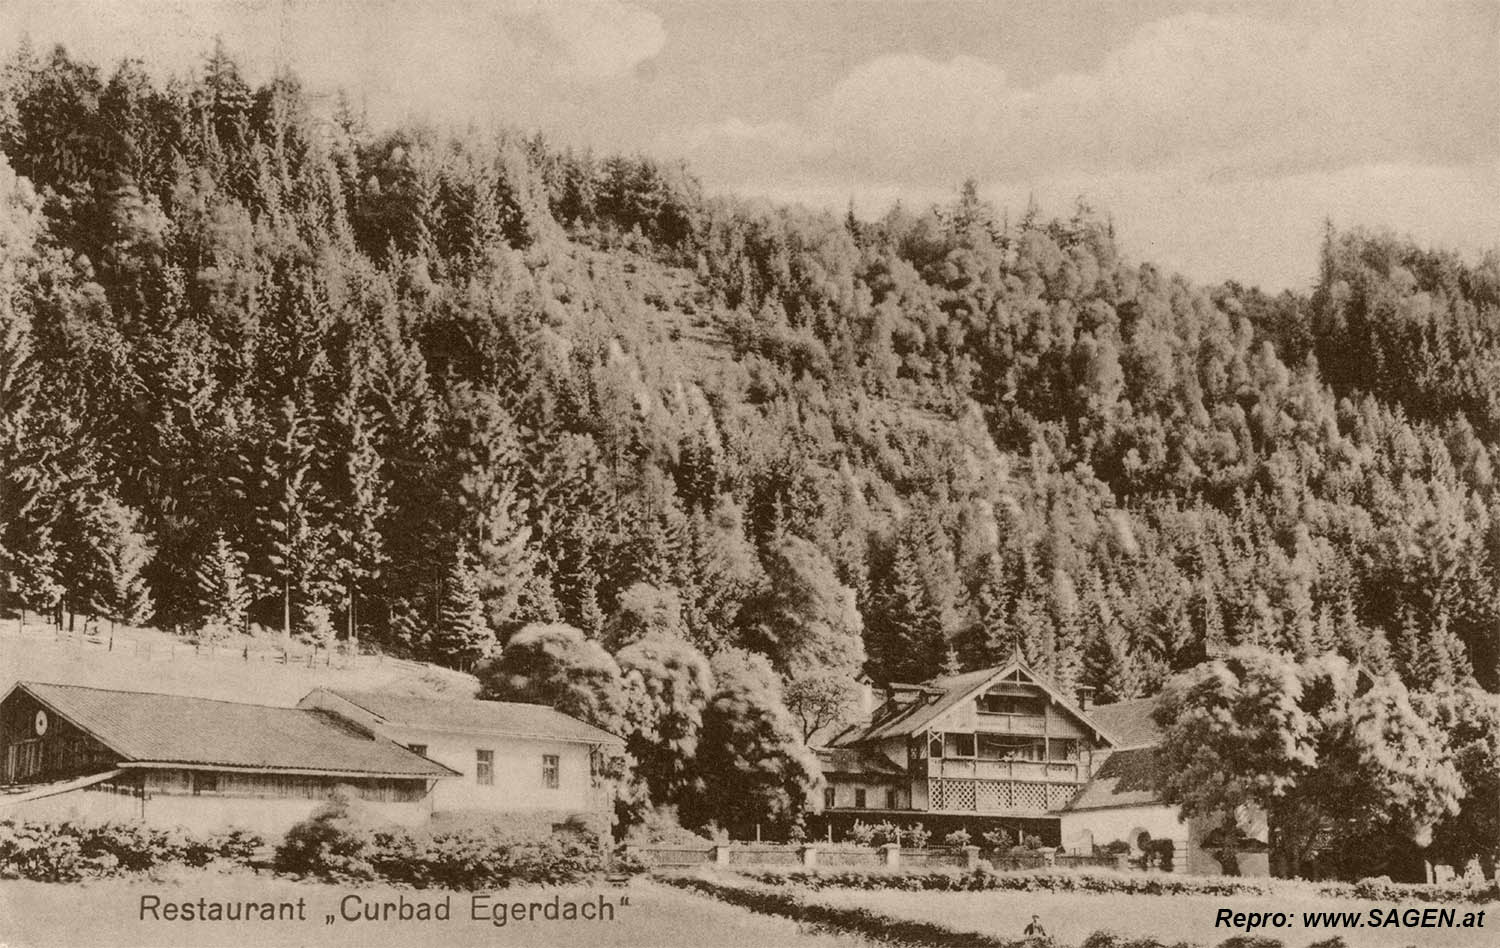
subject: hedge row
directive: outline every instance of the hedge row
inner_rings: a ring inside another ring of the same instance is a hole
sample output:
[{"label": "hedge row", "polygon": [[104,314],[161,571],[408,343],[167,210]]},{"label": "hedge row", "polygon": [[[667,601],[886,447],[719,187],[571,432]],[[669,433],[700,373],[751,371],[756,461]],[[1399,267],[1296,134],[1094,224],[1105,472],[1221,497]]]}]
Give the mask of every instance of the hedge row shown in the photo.
[{"label": "hedge row", "polygon": [[905,871],[884,869],[764,870],[743,873],[756,881],[774,885],[790,884],[812,888],[898,889],[908,891],[983,891],[992,890],[1057,892],[1235,896],[1279,894],[1289,886],[1305,886],[1310,895],[1378,901],[1485,902],[1500,899],[1500,883],[1426,885],[1394,883],[1385,879],[1368,879],[1355,883],[1331,882],[1290,882],[1286,880],[1180,876],[1063,870],[1000,872],[982,867],[974,870],[928,869]]},{"label": "hedge row", "polygon": [[0,821],[0,878],[59,882],[145,871],[171,865],[202,867],[218,859],[243,864],[265,843],[259,836],[238,830],[198,837],[184,831],[155,829],[139,823],[115,823],[92,824]]},{"label": "hedge row", "polygon": [[478,825],[444,829],[415,830],[399,827],[372,829],[349,817],[347,809],[338,801],[323,808],[310,819],[294,826],[275,854],[277,871],[334,882],[379,882],[425,888],[481,890],[520,884],[564,885],[595,877],[604,870],[604,849],[598,836],[583,831],[528,835],[493,826]]},{"label": "hedge row", "polygon": [[775,885],[791,884],[814,889],[832,888],[891,889],[910,891],[989,891],[1080,892],[1167,895],[1207,894],[1225,896],[1267,894],[1271,892],[1271,884],[1246,880],[1119,873],[1046,870],[1003,872],[982,867],[972,870],[936,869],[894,871],[883,869],[809,870],[763,870],[744,873],[758,882]]}]

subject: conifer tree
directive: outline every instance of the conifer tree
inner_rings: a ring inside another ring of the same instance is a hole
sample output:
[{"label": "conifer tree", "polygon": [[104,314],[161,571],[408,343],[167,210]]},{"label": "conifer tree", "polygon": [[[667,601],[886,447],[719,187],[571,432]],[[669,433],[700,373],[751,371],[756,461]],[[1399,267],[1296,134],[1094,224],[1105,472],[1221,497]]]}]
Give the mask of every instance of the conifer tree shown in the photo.
[{"label": "conifer tree", "polygon": [[934,675],[939,671],[946,646],[940,616],[930,601],[915,556],[906,544],[900,543],[897,547],[888,582],[875,590],[870,639],[873,674],[887,681],[921,681]]},{"label": "conifer tree", "polygon": [[147,620],[152,610],[152,597],[145,580],[144,571],[156,553],[141,527],[139,512],[126,507],[111,497],[106,499],[99,516],[102,531],[99,562],[101,569],[95,584],[93,611],[108,617],[112,624],[140,625]]},{"label": "conifer tree", "polygon": [[244,556],[235,550],[222,530],[217,531],[194,572],[200,631],[211,638],[248,631],[249,610],[252,598],[244,572]]},{"label": "conifer tree", "polygon": [[425,651],[431,659],[457,668],[466,669],[488,653],[495,643],[495,634],[487,623],[474,571],[467,553],[461,546],[453,558],[444,583],[437,621],[428,633],[425,644]]},{"label": "conifer tree", "polygon": [[333,527],[332,537],[335,553],[334,569],[344,591],[346,635],[352,645],[358,637],[358,615],[361,587],[379,576],[387,558],[381,526],[389,505],[382,458],[378,449],[378,423],[365,402],[364,371],[359,366],[366,356],[365,352],[355,351],[348,387],[340,396],[330,416],[335,441],[331,453],[339,462],[334,475],[333,508],[341,513]]}]

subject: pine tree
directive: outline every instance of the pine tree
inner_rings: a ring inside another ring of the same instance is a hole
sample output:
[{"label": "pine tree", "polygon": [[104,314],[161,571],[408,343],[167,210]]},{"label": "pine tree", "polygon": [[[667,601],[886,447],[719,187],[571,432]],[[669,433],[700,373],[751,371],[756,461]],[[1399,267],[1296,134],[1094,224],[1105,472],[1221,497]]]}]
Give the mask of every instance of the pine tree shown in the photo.
[{"label": "pine tree", "polygon": [[886,681],[921,681],[935,675],[940,669],[946,645],[940,616],[930,601],[914,555],[906,544],[899,542],[888,581],[874,593],[874,612],[869,620],[872,673]]},{"label": "pine tree", "polygon": [[107,499],[101,510],[102,541],[101,546],[101,570],[91,605],[97,613],[107,616],[113,624],[139,625],[146,621],[152,610],[152,598],[145,580],[144,571],[156,553],[141,527],[139,512],[126,507],[112,497]]},{"label": "pine tree", "polygon": [[457,471],[456,504],[462,539],[473,547],[475,579],[489,625],[498,630],[513,629],[526,618],[518,613],[519,602],[536,569],[536,553],[530,543],[531,527],[527,517],[529,505],[520,488],[523,457],[515,423],[495,394],[465,387],[450,393],[450,408],[454,431],[453,449]]},{"label": "pine tree", "polygon": [[280,599],[283,639],[291,640],[294,622],[294,605],[326,605],[330,594],[329,583],[330,561],[329,526],[320,518],[321,490],[313,475],[314,416],[290,398],[282,398],[269,435],[273,441],[259,457],[241,456],[238,463],[244,474],[230,478],[250,516],[246,525],[251,553],[248,570],[250,588],[258,598],[274,596]]},{"label": "pine tree", "polygon": [[489,652],[495,642],[495,635],[486,621],[484,608],[479,594],[477,581],[467,553],[461,546],[453,558],[444,584],[437,622],[428,634],[424,649],[432,660],[458,668],[467,669]]},{"label": "pine tree", "polygon": [[344,591],[346,635],[352,647],[358,636],[358,614],[361,586],[379,576],[387,558],[380,527],[389,505],[382,458],[378,448],[378,421],[365,403],[366,385],[362,365],[368,354],[357,349],[351,360],[351,378],[330,416],[335,441],[331,454],[340,461],[335,472],[333,506],[340,514],[333,527],[332,538],[335,551],[335,569]]},{"label": "pine tree", "polygon": [[247,631],[251,595],[244,572],[244,556],[233,549],[223,531],[217,531],[194,573],[200,633],[211,639]]},{"label": "pine tree", "polygon": [[974,597],[976,632],[971,638],[976,654],[971,662],[978,667],[997,665],[1007,661],[1021,646],[1012,623],[1013,595],[1004,567],[1003,557],[997,552],[988,557],[979,588]]}]

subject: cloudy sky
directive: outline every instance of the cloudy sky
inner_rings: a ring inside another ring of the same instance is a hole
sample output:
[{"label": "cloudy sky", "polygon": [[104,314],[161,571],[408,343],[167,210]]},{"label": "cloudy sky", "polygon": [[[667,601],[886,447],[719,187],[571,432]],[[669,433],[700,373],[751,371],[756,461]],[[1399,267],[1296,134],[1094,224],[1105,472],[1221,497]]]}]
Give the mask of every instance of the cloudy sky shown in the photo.
[{"label": "cloudy sky", "polygon": [[347,88],[379,124],[417,117],[464,124],[502,122],[542,128],[568,142],[685,158],[711,188],[841,209],[852,198],[863,214],[875,214],[896,199],[922,204],[949,198],[968,176],[997,204],[1020,209],[1033,193],[1046,209],[1066,213],[1079,195],[1112,212],[1129,257],[1155,260],[1205,281],[1233,277],[1270,288],[1307,285],[1314,275],[1321,220],[1387,227],[1473,254],[1500,241],[1500,1],[1406,3],[1185,3],[1174,0],[905,2],[862,0],[129,0],[0,0],[0,38],[28,35],[40,47],[56,42],[107,63],[132,55],[168,72],[192,69],[219,35],[255,77],[289,65],[314,89]]}]

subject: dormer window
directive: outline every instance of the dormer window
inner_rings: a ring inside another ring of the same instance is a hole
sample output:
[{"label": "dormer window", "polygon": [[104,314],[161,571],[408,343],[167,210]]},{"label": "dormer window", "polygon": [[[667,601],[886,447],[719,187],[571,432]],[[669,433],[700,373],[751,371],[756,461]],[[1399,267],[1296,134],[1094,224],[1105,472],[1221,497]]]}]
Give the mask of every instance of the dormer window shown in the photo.
[{"label": "dormer window", "polygon": [[991,693],[980,696],[977,700],[977,710],[982,713],[1030,716],[1042,716],[1045,712],[1046,701],[1043,697]]}]

